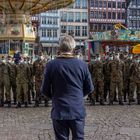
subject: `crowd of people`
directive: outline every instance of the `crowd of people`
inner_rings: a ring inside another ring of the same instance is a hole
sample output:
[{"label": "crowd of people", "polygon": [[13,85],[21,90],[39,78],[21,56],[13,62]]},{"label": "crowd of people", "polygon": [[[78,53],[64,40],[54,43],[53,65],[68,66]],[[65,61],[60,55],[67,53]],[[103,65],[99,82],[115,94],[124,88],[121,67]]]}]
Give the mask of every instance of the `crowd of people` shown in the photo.
[{"label": "crowd of people", "polygon": [[[119,102],[120,105],[124,105],[124,102],[128,102],[129,105],[136,101],[137,104],[140,105],[140,56],[127,53],[128,52],[120,53],[121,52],[110,53],[108,52],[103,60],[102,58],[101,60],[101,56],[98,54],[92,57],[91,61],[89,64],[89,68],[95,88],[94,93],[89,96],[89,98],[91,105],[95,105],[97,103],[95,102],[100,102],[101,105],[105,105],[106,100],[109,105],[113,105],[114,102]],[[136,100],[134,97],[134,93],[136,93]]]},{"label": "crowd of people", "polygon": [[[17,108],[20,108],[23,103],[25,107],[29,107],[27,106],[32,103],[33,99],[35,101],[34,106],[34,107],[38,107],[40,102],[41,102],[42,98],[40,93],[40,89],[42,82],[44,71],[44,70],[46,63],[46,59],[44,59],[43,55],[41,52],[38,56],[37,61],[36,59],[33,63],[32,60],[30,57],[21,57],[23,56],[14,57],[12,58],[11,56],[3,57],[0,60],[0,107],[3,107],[6,103],[8,107],[11,107],[13,101]],[[46,107],[48,105],[48,101],[47,98],[43,98]]]},{"label": "crowd of people", "polygon": [[[91,105],[95,105],[98,101],[101,105],[106,105],[106,101],[109,105],[113,105],[114,102],[119,102],[120,106],[121,105],[128,101],[129,105],[136,101],[140,106],[140,56],[126,53],[122,53],[116,52],[118,53],[107,53],[104,59],[98,54],[94,55],[89,63],[89,70],[91,74],[95,89],[93,93],[89,95],[88,99],[90,100]],[[42,100],[43,100],[45,106],[48,106],[49,99],[46,97],[42,97],[40,91],[41,86],[43,78],[44,71],[47,61],[44,57],[42,53],[39,53],[37,60],[36,59],[33,63],[30,57],[20,57],[20,59],[12,58],[11,56],[3,57],[0,60],[0,107],[3,107],[6,103],[8,107],[11,107],[13,101],[17,108],[20,108],[24,104],[25,107],[28,107],[28,105],[34,103],[34,107],[38,107]],[[134,98],[134,94],[136,91],[137,99]]]}]

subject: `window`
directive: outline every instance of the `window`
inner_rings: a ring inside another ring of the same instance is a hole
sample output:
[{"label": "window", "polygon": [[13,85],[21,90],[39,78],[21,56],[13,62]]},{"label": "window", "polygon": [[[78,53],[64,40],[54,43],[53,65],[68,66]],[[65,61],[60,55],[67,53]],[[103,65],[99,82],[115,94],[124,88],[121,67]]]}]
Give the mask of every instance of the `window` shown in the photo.
[{"label": "window", "polygon": [[113,2],[113,8],[116,8],[116,2]]},{"label": "window", "polygon": [[75,8],[80,8],[80,1],[82,0],[76,0],[75,3]]},{"label": "window", "polygon": [[53,30],[53,37],[57,37],[57,30]]},{"label": "window", "polygon": [[103,19],[106,19],[107,17],[106,12],[103,12]]},{"label": "window", "polygon": [[75,36],[80,36],[80,26],[75,26]]},{"label": "window", "polygon": [[95,0],[95,7],[98,7],[98,0]]},{"label": "window", "polygon": [[68,33],[69,35],[73,35],[74,31],[74,26],[70,26],[72,25],[66,27],[68,27]]},{"label": "window", "polygon": [[108,12],[108,19],[111,19],[111,12]]},{"label": "window", "polygon": [[116,19],[116,13],[113,12],[112,15],[112,19]]},{"label": "window", "polygon": [[82,22],[87,22],[87,18],[88,18],[87,12],[83,12],[82,15]]},{"label": "window", "polygon": [[68,15],[68,22],[73,22],[74,17],[74,13],[73,12],[69,12]]},{"label": "window", "polygon": [[108,1],[108,8],[111,8],[111,3],[112,2]]},{"label": "window", "polygon": [[102,1],[98,1],[98,7],[102,7]]},{"label": "window", "polygon": [[53,18],[53,23],[54,25],[58,25],[58,21],[57,18]]},{"label": "window", "polygon": [[121,19],[121,13],[118,13],[117,15],[117,19]]},{"label": "window", "polygon": [[47,37],[50,37],[48,38],[52,37],[52,31],[53,30],[49,29],[47,31]]},{"label": "window", "polygon": [[126,14],[124,13],[122,13],[122,19],[126,19]]},{"label": "window", "polygon": [[81,22],[81,13],[80,12],[76,12],[75,15],[75,22]]},{"label": "window", "polygon": [[95,11],[94,14],[94,18],[97,18],[98,20],[98,11]]},{"label": "window", "polygon": [[94,12],[92,11],[90,11],[90,18],[93,18],[94,16]]},{"label": "window", "polygon": [[118,6],[116,7],[121,8],[122,4],[121,2],[118,2]]},{"label": "window", "polygon": [[87,0],[82,0],[82,8],[86,9],[87,7]]},{"label": "window", "polygon": [[126,8],[126,6],[125,2],[122,2],[122,8]]},{"label": "window", "polygon": [[90,7],[94,7],[94,1],[92,0],[90,2]]},{"label": "window", "polygon": [[46,17],[43,17],[41,18],[42,22],[40,23],[45,24],[46,24]]},{"label": "window", "polygon": [[107,1],[103,1],[103,8],[106,8],[107,6]]},{"label": "window", "polygon": [[101,19],[102,19],[102,12],[99,11],[98,14],[98,18]]},{"label": "window", "polygon": [[61,12],[61,21],[63,22],[67,22],[67,12]]},{"label": "window", "polygon": [[48,18],[48,23],[50,26],[53,22],[52,23],[52,18]]},{"label": "window", "polygon": [[66,26],[61,26],[61,33],[66,33]]},{"label": "window", "polygon": [[87,26],[83,26],[82,29],[82,36],[87,36]]},{"label": "window", "polygon": [[44,27],[42,30],[42,37],[46,37],[46,29]]}]

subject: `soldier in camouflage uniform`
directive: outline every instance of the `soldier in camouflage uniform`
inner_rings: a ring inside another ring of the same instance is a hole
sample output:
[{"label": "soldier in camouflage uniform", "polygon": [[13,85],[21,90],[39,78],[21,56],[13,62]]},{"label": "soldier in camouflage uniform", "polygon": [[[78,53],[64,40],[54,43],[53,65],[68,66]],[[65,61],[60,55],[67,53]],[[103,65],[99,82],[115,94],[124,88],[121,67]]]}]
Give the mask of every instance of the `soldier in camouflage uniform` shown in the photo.
[{"label": "soldier in camouflage uniform", "polygon": [[38,107],[39,105],[39,100],[41,95],[40,90],[41,87],[44,74],[45,63],[44,62],[42,53],[40,51],[38,59],[33,63],[33,74],[35,77],[35,88],[36,92],[35,103],[35,107]]},{"label": "soldier in camouflage uniform", "polygon": [[107,96],[110,92],[110,74],[109,70],[108,65],[113,59],[113,55],[111,54],[109,54],[109,55],[106,59],[103,65],[103,69],[104,79],[104,96],[105,102],[107,100]]},{"label": "soldier in camouflage uniform", "polygon": [[33,100],[34,100],[35,91],[34,86],[34,82],[33,69],[33,65],[31,60],[32,59],[28,57],[27,59],[27,63],[29,67],[30,71],[30,74],[28,86],[28,101],[30,105],[31,103],[31,95]]},{"label": "soldier in camouflage uniform", "polygon": [[12,89],[13,95],[14,103],[15,105],[17,100],[16,87],[16,66],[13,62],[11,57],[9,55],[8,58],[8,62],[7,63],[10,69],[10,89]]},{"label": "soldier in camouflage uniform", "polygon": [[1,58],[0,61],[0,107],[3,107],[4,105],[4,66],[5,64],[3,62],[3,58]]},{"label": "soldier in camouflage uniform", "polygon": [[138,56],[137,56],[134,63],[131,64],[130,69],[130,83],[129,98],[129,104],[131,104],[133,100],[135,88],[136,86],[137,92],[136,90],[138,104],[140,105],[140,57]]},{"label": "soldier in camouflage uniform", "polygon": [[124,60],[125,66],[124,79],[124,102],[128,101],[127,100],[128,95],[129,97],[129,90],[130,80],[130,76],[129,78],[130,74],[129,76],[130,72],[130,66],[132,63],[132,56],[130,53],[127,58]]},{"label": "soldier in camouflage uniform", "polygon": [[30,73],[30,71],[27,63],[24,63],[24,61],[22,57],[19,63],[19,64],[16,65],[16,75],[17,91],[17,102],[18,100],[17,108],[21,107],[22,97],[22,89],[23,91],[24,97],[24,101],[25,107],[28,107],[28,92],[27,94],[28,90],[28,86],[29,78],[28,80]]},{"label": "soldier in camouflage uniform", "polygon": [[104,84],[103,79],[104,81],[103,70],[103,62],[102,62],[100,57],[98,54],[95,61],[92,65],[91,68],[91,74],[93,81],[95,89],[93,94],[96,98],[96,101],[100,96],[100,104],[103,105],[104,105]]},{"label": "soldier in camouflage uniform", "polygon": [[117,88],[118,88],[118,92],[119,104],[122,105],[123,105],[123,100],[122,102],[123,94],[123,80],[124,68],[124,64],[123,62],[119,60],[119,53],[118,53],[116,54],[115,55],[114,60],[109,63],[108,65],[110,74],[110,90],[109,101],[109,105],[113,105],[114,96],[116,89]]},{"label": "soldier in camouflage uniform", "polygon": [[3,77],[4,75],[4,80],[5,94],[6,99],[5,103],[7,103],[9,108],[10,106],[11,108],[11,92],[10,79],[10,74],[11,76],[10,71],[10,67],[8,63],[8,59],[7,57],[5,64],[4,62],[4,66],[3,69],[4,67],[3,75],[4,73]]},{"label": "soldier in camouflage uniform", "polygon": [[[88,65],[89,70],[92,76],[92,66],[95,61],[96,57],[95,54],[91,59],[90,63]],[[95,99],[94,95],[95,97],[94,93],[92,93],[88,95],[88,98],[91,104],[91,105],[95,105],[95,101],[94,97]]]}]

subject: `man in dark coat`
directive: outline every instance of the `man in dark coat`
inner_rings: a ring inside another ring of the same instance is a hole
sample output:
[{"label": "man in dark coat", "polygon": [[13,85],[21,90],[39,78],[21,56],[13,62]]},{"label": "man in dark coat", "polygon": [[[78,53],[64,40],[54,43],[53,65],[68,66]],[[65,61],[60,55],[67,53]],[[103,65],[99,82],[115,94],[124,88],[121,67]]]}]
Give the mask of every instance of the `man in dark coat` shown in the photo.
[{"label": "man in dark coat", "polygon": [[84,132],[85,114],[85,110],[83,97],[93,92],[94,88],[92,83],[91,76],[89,72],[88,67],[86,63],[74,57],[72,53],[74,48],[75,48],[75,43],[74,39],[70,36],[66,36],[61,40],[60,47],[60,55],[54,60],[49,62],[46,66],[43,83],[42,84],[41,93],[44,95],[49,96],[52,100],[52,112],[51,116],[53,121],[53,124],[55,135],[56,140],[68,140],[69,134],[69,130],[71,130],[73,139],[76,140],[84,140]]}]

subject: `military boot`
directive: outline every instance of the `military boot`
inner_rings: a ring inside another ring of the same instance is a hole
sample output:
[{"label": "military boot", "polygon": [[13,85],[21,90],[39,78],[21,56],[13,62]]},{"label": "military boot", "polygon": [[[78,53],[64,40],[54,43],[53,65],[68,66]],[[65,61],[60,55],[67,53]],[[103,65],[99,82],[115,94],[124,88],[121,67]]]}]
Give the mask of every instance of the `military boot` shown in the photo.
[{"label": "military boot", "polygon": [[109,102],[109,105],[113,105],[113,101],[111,99]]},{"label": "military boot", "polygon": [[9,101],[7,102],[9,109],[11,106],[11,101]]},{"label": "military boot", "polygon": [[35,101],[35,103],[34,107],[39,107],[39,101]]},{"label": "military boot", "polygon": [[26,109],[28,107],[28,103],[26,102],[24,104]]},{"label": "military boot", "polygon": [[45,102],[45,107],[48,107],[49,106],[48,101],[49,100],[45,100],[44,104]]},{"label": "military boot", "polygon": [[100,100],[100,105],[105,105],[103,100]]},{"label": "military boot", "polygon": [[0,102],[0,107],[3,107],[4,105],[4,103],[2,99]]},{"label": "military boot", "polygon": [[132,103],[132,100],[129,100],[128,106],[129,105],[133,104]]},{"label": "military boot", "polygon": [[14,105],[16,105],[17,101],[16,97],[15,99],[14,97]]},{"label": "military boot", "polygon": [[21,103],[19,101],[16,106],[16,108],[21,108]]},{"label": "military boot", "polygon": [[140,105],[140,100],[138,100],[138,105]]},{"label": "military boot", "polygon": [[120,99],[119,104],[120,105],[124,105],[124,104]]}]

